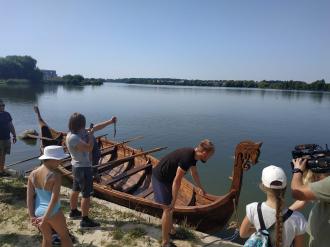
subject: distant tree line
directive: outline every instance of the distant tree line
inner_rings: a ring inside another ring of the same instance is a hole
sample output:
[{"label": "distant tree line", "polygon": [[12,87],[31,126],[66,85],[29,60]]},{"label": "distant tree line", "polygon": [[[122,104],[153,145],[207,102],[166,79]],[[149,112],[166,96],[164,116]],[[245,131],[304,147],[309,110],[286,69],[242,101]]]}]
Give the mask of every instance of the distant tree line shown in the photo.
[{"label": "distant tree line", "polygon": [[5,57],[0,57],[0,80],[8,82],[31,82],[38,83],[42,81],[43,75],[39,68],[36,67],[37,61],[29,56],[7,56]]},{"label": "distant tree line", "polygon": [[63,75],[65,76],[51,79],[44,81],[47,83],[59,84],[64,85],[76,86],[93,85],[102,85],[105,80],[106,79],[98,78],[99,79],[91,78],[85,78],[81,75]]},{"label": "distant tree line", "polygon": [[248,80],[189,80],[183,79],[161,78],[125,78],[121,79],[112,79],[107,81],[113,82],[117,82],[131,84],[161,85],[187,86],[197,86],[220,87],[224,87],[247,88],[278,89],[287,90],[301,90],[324,91],[330,91],[330,84],[326,83],[324,79],[318,80],[311,83],[307,83],[302,81],[297,81],[289,80],[291,81],[271,80],[264,80],[260,81]]},{"label": "distant tree line", "polygon": [[97,78],[99,79],[91,78],[85,78],[81,75],[66,75],[62,77],[58,77],[47,80],[44,80],[42,71],[37,67],[37,60],[29,56],[8,56],[4,57],[0,57],[0,81],[4,81],[7,85],[18,84],[24,84],[28,83],[32,85],[46,83],[58,84],[65,85],[75,86],[92,85],[101,85],[106,79]]}]

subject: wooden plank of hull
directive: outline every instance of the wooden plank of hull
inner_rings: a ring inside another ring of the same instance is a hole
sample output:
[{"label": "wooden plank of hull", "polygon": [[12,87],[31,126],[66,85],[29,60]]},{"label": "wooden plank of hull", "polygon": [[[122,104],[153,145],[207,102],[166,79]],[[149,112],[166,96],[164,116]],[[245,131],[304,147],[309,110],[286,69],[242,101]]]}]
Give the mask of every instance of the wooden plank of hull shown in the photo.
[{"label": "wooden plank of hull", "polygon": [[[179,222],[186,222],[190,225],[195,226],[199,230],[206,232],[212,232],[222,228],[224,224],[228,221],[232,214],[233,210],[233,204],[232,199],[235,198],[235,193],[233,192],[225,196],[220,201],[221,207],[215,204],[219,202],[214,202],[210,205],[196,206],[192,207],[176,206],[174,213],[174,219]],[[123,206],[158,217],[161,217],[162,211],[161,205],[149,200],[144,199],[140,197],[130,195],[113,189],[108,186],[101,185],[94,182],[94,189],[96,196],[100,197]],[[72,176],[70,172],[63,169],[61,173],[72,181]]]},{"label": "wooden plank of hull", "polygon": [[111,185],[123,179],[141,171],[145,170],[149,168],[149,170],[152,166],[151,164],[147,164],[147,165],[139,167],[136,167],[120,174],[120,175],[111,179],[111,180],[104,183],[102,184],[107,185]]}]

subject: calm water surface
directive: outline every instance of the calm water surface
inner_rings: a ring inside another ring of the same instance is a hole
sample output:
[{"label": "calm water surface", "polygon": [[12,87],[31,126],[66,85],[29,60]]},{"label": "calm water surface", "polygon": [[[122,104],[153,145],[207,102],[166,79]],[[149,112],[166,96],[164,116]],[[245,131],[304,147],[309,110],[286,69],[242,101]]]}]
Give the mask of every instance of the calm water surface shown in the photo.
[{"label": "calm water surface", "polygon": [[[230,184],[228,177],[231,173],[235,145],[242,140],[247,139],[263,142],[260,163],[245,174],[243,187],[240,200],[239,215],[243,217],[245,210],[245,204],[264,199],[263,193],[258,188],[262,168],[269,164],[273,164],[283,167],[291,179],[289,167],[291,149],[297,144],[306,143],[330,144],[330,93],[238,89],[218,88],[151,86],[130,85],[111,83],[107,83],[102,86],[96,87],[88,86],[83,88],[47,87],[42,89],[0,88],[0,97],[6,102],[6,110],[10,112],[13,118],[17,134],[27,129],[38,129],[36,118],[32,107],[37,104],[45,120],[53,127],[60,130],[67,131],[67,121],[72,112],[82,112],[86,117],[88,122],[96,123],[107,119],[114,115],[119,118],[116,140],[121,140],[139,135],[143,135],[145,139],[132,143],[132,146],[146,149],[158,146],[168,146],[168,149],[154,155],[160,157],[176,148],[184,146],[193,146],[206,137],[210,139],[216,144],[216,152],[213,158],[206,164],[198,165],[203,184],[209,193],[220,194],[227,192]],[[8,157],[7,164],[37,155],[39,151],[39,145],[28,145],[20,140],[12,149],[12,155]],[[13,167],[19,170],[26,170],[38,164],[34,161]],[[113,134],[113,127],[109,126],[98,134],[108,133],[111,138]]]}]

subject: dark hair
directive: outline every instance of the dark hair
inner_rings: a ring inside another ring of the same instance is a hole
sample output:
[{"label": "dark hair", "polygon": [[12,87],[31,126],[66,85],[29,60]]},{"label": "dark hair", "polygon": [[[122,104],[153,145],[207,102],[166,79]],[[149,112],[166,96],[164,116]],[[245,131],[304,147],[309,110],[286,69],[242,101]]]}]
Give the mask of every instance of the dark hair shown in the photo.
[{"label": "dark hair", "polygon": [[208,153],[212,152],[212,154],[215,150],[215,147],[213,143],[209,140],[207,139],[205,139],[201,141],[197,147],[198,151],[203,152],[201,151],[206,151]]},{"label": "dark hair", "polygon": [[73,133],[79,133],[77,132],[83,128],[85,128],[86,124],[86,120],[84,116],[84,115],[81,114],[76,112],[77,113],[73,113],[70,117],[68,126],[69,130]]},{"label": "dark hair", "polygon": [[[283,229],[283,217],[282,213],[284,202],[284,197],[286,189],[287,188],[279,189],[273,189],[265,187],[263,184],[260,184],[260,188],[265,192],[269,192],[275,197],[276,201],[276,219],[275,228],[276,232],[275,247],[282,247],[283,243],[283,235],[282,237]],[[278,183],[282,183],[279,181],[275,181],[270,184],[275,185],[281,185]]]}]

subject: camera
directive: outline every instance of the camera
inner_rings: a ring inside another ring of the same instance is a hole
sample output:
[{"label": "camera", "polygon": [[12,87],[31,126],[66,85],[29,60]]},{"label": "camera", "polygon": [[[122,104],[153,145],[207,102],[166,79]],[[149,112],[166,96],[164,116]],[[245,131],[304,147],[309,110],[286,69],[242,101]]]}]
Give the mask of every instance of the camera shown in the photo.
[{"label": "camera", "polygon": [[[330,149],[329,151],[327,144],[325,148],[323,148],[320,145],[314,144],[301,144],[296,146],[292,152],[292,156],[294,159],[298,158],[302,158],[307,159],[306,168],[311,170],[312,172],[317,173],[330,173]],[[292,162],[291,165],[293,166]]]}]

